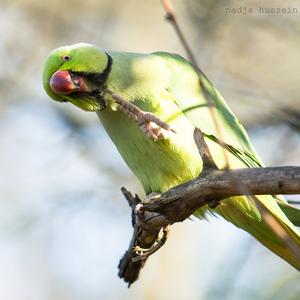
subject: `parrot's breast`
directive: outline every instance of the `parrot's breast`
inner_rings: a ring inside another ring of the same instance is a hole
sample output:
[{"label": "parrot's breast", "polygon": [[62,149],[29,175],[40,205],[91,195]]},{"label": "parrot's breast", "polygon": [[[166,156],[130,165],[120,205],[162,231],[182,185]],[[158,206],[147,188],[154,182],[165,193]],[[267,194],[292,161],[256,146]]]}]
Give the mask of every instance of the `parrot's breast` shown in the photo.
[{"label": "parrot's breast", "polygon": [[117,148],[119,152],[129,167],[138,178],[147,194],[154,192],[163,192],[177,185],[193,179],[200,174],[202,167],[202,161],[194,141],[193,136],[194,126],[183,116],[178,116],[168,123],[178,132],[170,134],[167,139],[160,141],[153,141],[144,135],[140,128],[122,112],[113,110],[108,107],[106,109],[98,113],[100,119],[107,132]]}]

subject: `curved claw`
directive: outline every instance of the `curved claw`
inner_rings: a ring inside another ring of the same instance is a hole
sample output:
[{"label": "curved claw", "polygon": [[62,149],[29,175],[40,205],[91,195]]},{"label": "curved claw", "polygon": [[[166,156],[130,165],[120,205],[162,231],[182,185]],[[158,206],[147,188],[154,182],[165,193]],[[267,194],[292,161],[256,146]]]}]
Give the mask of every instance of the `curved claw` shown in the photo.
[{"label": "curved claw", "polygon": [[170,225],[166,225],[168,226],[162,228],[162,236],[156,240],[156,242],[149,248],[148,249],[142,248],[137,245],[134,247],[133,247],[132,251],[138,256],[133,257],[132,260],[134,262],[147,259],[149,256],[153,254],[161,248],[165,243],[167,241],[168,235],[170,231]]},{"label": "curved claw", "polygon": [[137,121],[138,125],[148,124],[152,122],[153,123],[164,129],[168,131],[173,131],[171,132],[176,133],[176,130],[174,129],[169,125],[165,122],[163,121],[152,113],[148,112],[143,112],[141,111],[139,116],[136,117],[138,118]]}]

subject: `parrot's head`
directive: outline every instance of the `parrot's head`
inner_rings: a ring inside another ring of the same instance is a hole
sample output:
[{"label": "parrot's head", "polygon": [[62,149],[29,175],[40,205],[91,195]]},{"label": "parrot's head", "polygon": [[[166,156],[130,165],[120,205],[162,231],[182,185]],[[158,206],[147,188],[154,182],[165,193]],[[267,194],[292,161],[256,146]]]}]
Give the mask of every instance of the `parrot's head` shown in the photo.
[{"label": "parrot's head", "polygon": [[110,55],[104,51],[90,44],[81,43],[70,46],[61,47],[51,52],[47,58],[44,66],[43,75],[43,82],[44,88],[47,93],[53,100],[61,102],[70,102],[82,109],[86,111],[97,111],[102,110],[105,106],[104,95],[106,84],[112,65],[112,59]]}]

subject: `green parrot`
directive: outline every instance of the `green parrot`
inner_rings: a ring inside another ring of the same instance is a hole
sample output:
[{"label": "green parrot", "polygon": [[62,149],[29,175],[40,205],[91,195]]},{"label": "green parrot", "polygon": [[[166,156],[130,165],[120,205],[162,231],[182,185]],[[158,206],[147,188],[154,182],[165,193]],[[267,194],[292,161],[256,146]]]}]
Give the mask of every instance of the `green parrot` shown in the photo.
[{"label": "green parrot", "polygon": [[[199,128],[203,133],[213,158],[219,168],[224,168],[226,163],[224,157],[224,142],[231,168],[259,167],[264,166],[250,143],[247,133],[230,109],[223,98],[203,73],[189,62],[178,55],[161,52],[146,54],[106,51],[89,44],[82,43],[59,48],[51,52],[45,62],[43,74],[44,89],[51,98],[59,102],[69,102],[86,111],[96,112],[105,129],[125,161],[143,186],[146,195],[164,192],[173,187],[197,177],[202,172],[203,164],[194,141],[193,134],[195,128]],[[248,232],[268,248],[300,271],[300,235],[294,225],[300,226],[300,211],[291,206],[282,198],[278,196],[267,195],[254,197],[250,196],[232,197],[224,200],[214,209],[205,207],[195,212],[196,217],[205,218],[207,213],[217,214],[238,227]],[[261,204],[277,221],[281,229],[294,243],[296,247],[291,247],[279,236],[272,231],[258,207]],[[221,132],[220,136],[209,110],[208,103],[212,103],[215,108],[216,116]],[[154,116],[163,122],[158,126]],[[137,113],[131,107],[136,107]]]}]

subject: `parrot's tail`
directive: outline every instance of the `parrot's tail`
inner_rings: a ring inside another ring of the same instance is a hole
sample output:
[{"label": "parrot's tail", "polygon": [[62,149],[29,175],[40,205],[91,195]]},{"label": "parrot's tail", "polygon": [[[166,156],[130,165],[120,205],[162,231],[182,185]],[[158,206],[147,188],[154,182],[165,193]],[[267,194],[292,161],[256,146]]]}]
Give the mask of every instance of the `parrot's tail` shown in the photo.
[{"label": "parrot's tail", "polygon": [[[255,196],[251,197],[237,197],[228,199],[224,201],[224,205],[220,205],[220,207],[215,210],[227,220],[239,227],[247,231],[264,245],[294,267],[300,271],[300,233],[283,212],[278,205],[273,196]],[[250,202],[256,206],[259,213],[257,218],[253,215],[241,208],[240,204],[235,201]],[[227,201],[229,202],[227,206]]]}]

